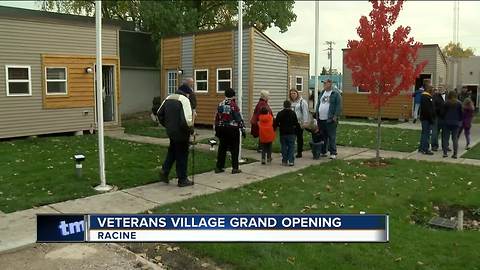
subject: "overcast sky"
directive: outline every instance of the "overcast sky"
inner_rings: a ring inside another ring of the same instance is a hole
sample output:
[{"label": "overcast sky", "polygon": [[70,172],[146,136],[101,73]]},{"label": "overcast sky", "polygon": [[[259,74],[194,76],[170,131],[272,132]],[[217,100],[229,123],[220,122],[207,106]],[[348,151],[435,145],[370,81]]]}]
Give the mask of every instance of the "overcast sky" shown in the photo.
[{"label": "overcast sky", "polygon": [[[325,41],[335,41],[333,56],[333,68],[342,69],[342,60],[341,49],[346,47],[348,39],[357,39],[356,29],[360,16],[368,14],[372,5],[366,1],[320,1],[320,43],[319,70],[323,66],[328,67],[327,51],[321,51],[326,48]],[[453,32],[453,1],[406,1],[399,17],[397,24],[412,26],[411,35],[418,41],[427,44],[437,43],[442,47],[452,40]],[[310,53],[311,59],[311,75],[314,71],[314,30],[315,14],[314,1],[296,1],[294,11],[297,16],[297,21],[293,23],[287,32],[281,34],[277,28],[271,28],[266,31],[267,35],[285,49]],[[476,55],[480,55],[480,35],[478,31],[480,27],[480,1],[460,1],[460,42],[466,47],[474,47]],[[33,1],[1,1],[0,5],[5,5],[26,8],[39,8]]]}]

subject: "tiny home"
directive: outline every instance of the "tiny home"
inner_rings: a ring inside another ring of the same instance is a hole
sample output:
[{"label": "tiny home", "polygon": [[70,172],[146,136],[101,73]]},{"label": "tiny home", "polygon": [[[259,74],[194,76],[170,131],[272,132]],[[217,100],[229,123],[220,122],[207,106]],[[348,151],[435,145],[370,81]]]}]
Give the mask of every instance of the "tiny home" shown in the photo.
[{"label": "tiny home", "polygon": [[[200,32],[165,38],[161,39],[161,85],[160,93],[163,98],[177,89],[183,78],[192,77],[195,82],[194,88],[197,98],[197,124],[212,124],[218,103],[224,98],[224,90],[231,86],[238,94],[237,83],[238,79],[237,60],[238,35],[236,29],[222,29],[217,31]],[[303,60],[306,54],[290,52],[290,55],[298,56],[302,61],[289,58],[289,53],[283,49],[263,33],[254,27],[245,27],[243,31],[242,109],[242,114],[247,123],[259,98],[261,90],[266,90],[270,92],[269,104],[274,112],[281,110],[283,103],[287,96],[290,82],[289,78],[303,77],[299,84],[302,89],[306,89],[308,74],[308,61]],[[296,65],[289,71],[289,61]]]},{"label": "tiny home", "polygon": [[[95,130],[95,97],[94,93],[95,75],[95,18],[7,7],[0,7],[0,138],[18,137],[53,133]],[[103,47],[103,65],[101,69],[103,73],[103,113],[105,126],[118,126],[120,122],[118,110],[120,102],[118,33],[121,26],[111,21],[105,21],[102,30]]]},{"label": "tiny home", "polygon": [[[405,91],[389,100],[383,109],[382,117],[396,119],[410,119],[413,114],[413,100],[411,96],[414,90],[421,87],[424,79],[430,79],[434,87],[441,85],[447,85],[447,61],[438,44],[431,44],[427,45],[423,45],[418,52],[417,64],[427,60],[428,62],[423,71],[412,86],[411,90]],[[351,72],[344,63],[343,68],[343,115],[353,117],[373,117],[377,114],[368,101],[369,89],[362,89],[354,85],[352,81]],[[348,49],[343,49],[344,56]]]},{"label": "tiny home", "polygon": [[[458,58],[448,58],[448,75],[449,89],[452,90],[456,89],[460,93],[461,90],[465,88],[471,92],[471,97],[474,103],[476,110],[478,111],[480,104],[480,56],[470,56],[472,57]],[[458,63],[455,68],[454,63]]]}]

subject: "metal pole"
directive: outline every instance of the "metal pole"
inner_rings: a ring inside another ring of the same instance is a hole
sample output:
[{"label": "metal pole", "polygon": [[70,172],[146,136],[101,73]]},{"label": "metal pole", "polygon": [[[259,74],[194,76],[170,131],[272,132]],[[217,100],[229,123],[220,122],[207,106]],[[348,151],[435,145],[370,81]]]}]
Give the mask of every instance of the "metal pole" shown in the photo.
[{"label": "metal pole", "polygon": [[[237,100],[240,111],[243,119],[243,112],[242,114],[243,108],[243,87],[242,83],[243,77],[243,1],[239,0],[238,3],[238,40],[237,44],[238,56],[237,62],[238,64],[237,69],[238,75]],[[242,137],[240,133],[239,148],[239,153],[238,157],[239,163],[243,163],[246,161],[242,157]]]},{"label": "metal pole", "polygon": [[315,61],[314,59],[315,65],[314,70],[315,76],[315,80],[314,101],[314,110],[316,107],[316,105],[318,101],[319,81],[318,82],[319,77],[318,70],[318,52],[319,36],[318,32],[319,18],[319,2],[315,0],[315,40],[314,47],[315,45],[314,54]]},{"label": "metal pole", "polygon": [[96,92],[97,114],[98,147],[99,157],[99,163],[100,185],[96,186],[95,190],[104,192],[112,189],[112,187],[106,184],[105,165],[104,140],[104,130],[103,109],[103,105],[102,88],[103,84],[102,79],[102,42],[101,35],[102,25],[101,2],[100,0],[96,0],[95,3],[96,31]]}]

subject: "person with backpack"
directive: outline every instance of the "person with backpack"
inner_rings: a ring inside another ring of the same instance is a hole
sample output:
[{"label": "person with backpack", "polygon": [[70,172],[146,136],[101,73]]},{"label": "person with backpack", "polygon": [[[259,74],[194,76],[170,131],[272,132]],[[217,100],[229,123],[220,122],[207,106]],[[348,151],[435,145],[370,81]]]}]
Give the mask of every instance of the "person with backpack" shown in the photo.
[{"label": "person with backpack", "polygon": [[168,176],[174,162],[176,164],[176,172],[178,179],[178,186],[183,187],[195,184],[187,178],[188,155],[189,153],[190,137],[193,133],[193,115],[188,94],[177,89],[176,93],[169,95],[163,102],[157,112],[157,116],[160,124],[165,127],[170,141],[166,158],[165,159],[160,172],[160,181],[164,182],[168,184],[169,180]]},{"label": "person with backpack", "polygon": [[239,166],[239,155],[240,133],[245,139],[245,126],[238,106],[235,99],[235,91],[231,88],[225,90],[225,99],[218,104],[215,120],[215,136],[219,138],[219,145],[217,155],[217,161],[215,171],[215,173],[219,173],[224,172],[226,154],[227,150],[231,152],[232,165],[232,169],[231,173],[234,174],[241,173]]},{"label": "person with backpack", "polygon": [[262,152],[261,155],[261,164],[263,165],[267,164],[271,164],[272,158],[272,144],[275,139],[274,120],[272,115],[271,115],[266,107],[262,107],[260,111],[258,126],[259,126],[259,138]]},{"label": "person with backpack", "polygon": [[291,88],[289,92],[289,100],[291,103],[292,109],[295,113],[299,122],[299,128],[296,129],[296,133],[297,153],[296,158],[301,158],[303,150],[304,143],[303,132],[304,134],[304,129],[309,123],[309,113],[308,106],[307,102],[306,102],[295,88]]},{"label": "person with backpack", "polygon": [[283,104],[283,110],[278,113],[275,119],[275,127],[279,127],[281,148],[282,158],[282,165],[287,166],[294,166],[294,161],[295,157],[294,154],[295,150],[295,146],[296,128],[298,128],[298,120],[295,113],[291,108],[291,103],[289,100],[285,100]]}]

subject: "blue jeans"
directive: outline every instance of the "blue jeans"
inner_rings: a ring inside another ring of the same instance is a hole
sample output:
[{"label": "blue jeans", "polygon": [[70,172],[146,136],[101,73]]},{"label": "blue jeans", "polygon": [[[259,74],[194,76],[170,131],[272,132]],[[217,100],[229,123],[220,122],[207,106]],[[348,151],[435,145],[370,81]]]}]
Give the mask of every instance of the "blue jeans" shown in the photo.
[{"label": "blue jeans", "polygon": [[325,155],[327,151],[327,147],[331,155],[335,155],[337,154],[336,143],[336,133],[337,123],[332,121],[324,120],[319,120],[318,123],[319,128],[324,137],[324,142],[325,142],[322,147],[321,153]]},{"label": "blue jeans", "polygon": [[282,163],[288,163],[286,162],[292,163],[294,162],[294,158],[295,146],[296,135],[281,135],[280,138],[281,147],[282,159]]},{"label": "blue jeans", "polygon": [[432,128],[432,123],[428,122],[430,121],[422,120],[421,123],[422,128],[421,132],[421,136],[420,141],[419,151],[424,152],[425,152],[429,151],[430,145],[430,139]]}]

